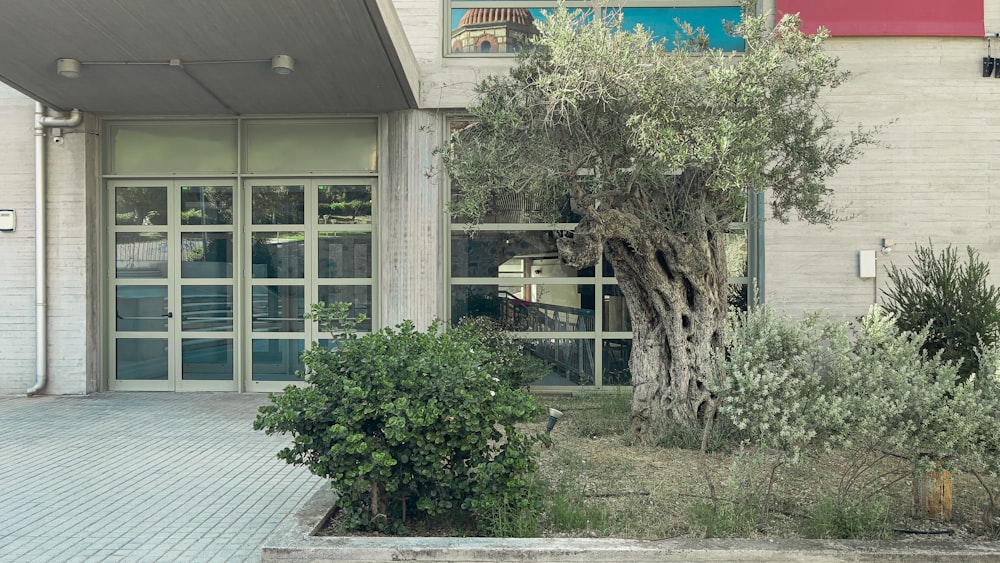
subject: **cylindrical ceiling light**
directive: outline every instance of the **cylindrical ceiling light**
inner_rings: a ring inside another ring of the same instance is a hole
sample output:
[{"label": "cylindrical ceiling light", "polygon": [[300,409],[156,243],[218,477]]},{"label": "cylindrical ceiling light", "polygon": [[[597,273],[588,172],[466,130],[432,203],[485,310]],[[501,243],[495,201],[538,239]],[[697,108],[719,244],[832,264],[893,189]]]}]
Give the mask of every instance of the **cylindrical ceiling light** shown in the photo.
[{"label": "cylindrical ceiling light", "polygon": [[56,60],[57,71],[58,75],[67,78],[78,78],[80,75],[81,64],[78,60],[70,58],[61,58]]},{"label": "cylindrical ceiling light", "polygon": [[288,55],[275,55],[272,59],[272,69],[276,74],[283,75],[291,74],[294,70],[294,59]]}]

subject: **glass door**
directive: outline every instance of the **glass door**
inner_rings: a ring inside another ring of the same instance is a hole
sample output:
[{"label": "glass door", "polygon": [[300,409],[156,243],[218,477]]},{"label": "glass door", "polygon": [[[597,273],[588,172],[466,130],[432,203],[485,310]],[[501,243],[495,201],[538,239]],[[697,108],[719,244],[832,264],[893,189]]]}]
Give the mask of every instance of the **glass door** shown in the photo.
[{"label": "glass door", "polygon": [[360,331],[370,331],[373,317],[373,205],[374,179],[255,180],[247,182],[244,189],[245,214],[249,219],[249,240],[244,252],[244,261],[251,266],[246,278],[245,309],[249,311],[244,327],[249,350],[246,389],[250,391],[279,391],[289,384],[300,381],[296,374],[304,369],[300,356],[305,347],[315,341],[323,342],[328,336],[319,332],[315,322],[306,322],[304,316],[312,303],[342,301],[353,303],[352,314],[364,313],[368,319],[356,328]]},{"label": "glass door", "polygon": [[234,282],[234,190],[231,181],[117,181],[109,183],[111,267],[112,344],[110,348],[110,388],[114,390],[237,391],[236,364],[238,343],[235,337],[234,308],[238,286]]},{"label": "glass door", "polygon": [[298,380],[296,373],[303,369],[300,356],[305,346],[307,336],[304,316],[307,304],[312,298],[307,282],[313,275],[307,256],[311,246],[306,226],[306,208],[315,205],[307,190],[308,184],[302,181],[263,180],[247,182],[244,192],[246,215],[249,219],[249,240],[243,256],[249,266],[246,310],[250,311],[244,324],[250,347],[247,391],[279,391],[289,384]]}]

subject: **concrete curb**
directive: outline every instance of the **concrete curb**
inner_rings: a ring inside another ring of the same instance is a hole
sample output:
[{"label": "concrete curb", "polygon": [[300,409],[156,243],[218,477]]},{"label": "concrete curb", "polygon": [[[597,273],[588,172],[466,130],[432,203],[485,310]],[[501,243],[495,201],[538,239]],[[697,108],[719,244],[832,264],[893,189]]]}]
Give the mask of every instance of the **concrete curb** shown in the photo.
[{"label": "concrete curb", "polygon": [[325,519],[335,500],[335,495],[325,488],[313,496],[298,513],[287,519],[265,542],[262,548],[262,562],[380,562],[403,561],[455,562],[531,561],[536,562],[693,562],[708,561],[741,562],[933,562],[1000,562],[1000,542],[982,542],[970,543],[947,540],[918,540],[873,542],[852,540],[699,540],[695,539],[643,540],[571,538],[516,538],[336,537],[311,535]]}]

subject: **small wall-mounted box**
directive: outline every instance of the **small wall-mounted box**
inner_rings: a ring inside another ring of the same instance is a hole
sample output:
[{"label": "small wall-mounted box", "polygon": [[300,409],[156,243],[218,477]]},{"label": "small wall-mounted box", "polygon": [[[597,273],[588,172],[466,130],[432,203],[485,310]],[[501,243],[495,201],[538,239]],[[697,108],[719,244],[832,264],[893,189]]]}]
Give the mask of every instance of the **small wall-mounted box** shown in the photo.
[{"label": "small wall-mounted box", "polygon": [[0,209],[0,232],[14,232],[16,225],[16,214],[14,210],[8,209]]},{"label": "small wall-mounted box", "polygon": [[863,279],[870,279],[876,277],[876,251],[872,250],[861,250],[859,253],[859,277]]}]

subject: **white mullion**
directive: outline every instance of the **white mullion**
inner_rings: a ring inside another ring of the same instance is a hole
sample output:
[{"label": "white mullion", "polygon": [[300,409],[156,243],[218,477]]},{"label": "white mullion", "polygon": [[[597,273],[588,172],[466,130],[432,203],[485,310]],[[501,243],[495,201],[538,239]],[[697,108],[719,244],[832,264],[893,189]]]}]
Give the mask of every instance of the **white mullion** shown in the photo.
[{"label": "white mullion", "polygon": [[[311,179],[305,183],[304,212],[304,219],[303,254],[305,263],[303,269],[303,283],[304,287],[303,298],[303,313],[309,313],[312,303],[318,302],[318,232],[318,190],[321,183],[325,184],[324,180]],[[303,337],[304,345],[307,349],[309,344],[317,339],[316,332],[316,323],[307,319],[303,319]]]},{"label": "white mullion", "polygon": [[167,202],[166,217],[168,257],[167,262],[167,272],[168,314],[172,316],[167,319],[168,333],[168,390],[177,391],[181,384],[182,373],[181,332],[181,295],[180,280],[181,247],[178,228],[180,222],[179,183],[174,181],[167,181]]}]

